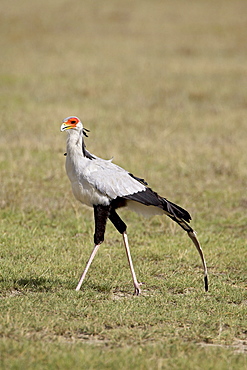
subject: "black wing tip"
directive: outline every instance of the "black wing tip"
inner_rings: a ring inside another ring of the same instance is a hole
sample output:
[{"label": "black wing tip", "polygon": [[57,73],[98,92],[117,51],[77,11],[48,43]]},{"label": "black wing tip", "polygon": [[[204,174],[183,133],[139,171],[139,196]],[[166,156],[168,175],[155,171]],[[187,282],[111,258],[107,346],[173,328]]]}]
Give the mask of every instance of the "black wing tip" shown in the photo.
[{"label": "black wing tip", "polygon": [[208,277],[206,276],[204,277],[205,291],[208,292]]},{"label": "black wing tip", "polygon": [[166,212],[166,209],[169,213],[177,218],[184,220],[186,222],[190,223],[191,219],[191,216],[188,211],[183,208],[180,206],[174,203],[173,203],[165,198],[160,198],[163,204],[163,208]]}]

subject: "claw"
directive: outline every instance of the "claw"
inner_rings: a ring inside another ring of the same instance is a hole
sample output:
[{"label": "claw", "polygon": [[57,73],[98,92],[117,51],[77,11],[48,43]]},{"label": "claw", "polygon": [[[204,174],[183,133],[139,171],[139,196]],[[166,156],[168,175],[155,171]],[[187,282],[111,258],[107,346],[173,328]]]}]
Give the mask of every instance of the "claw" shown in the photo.
[{"label": "claw", "polygon": [[140,286],[144,284],[145,283],[135,283],[134,285],[135,289],[133,295],[139,296],[141,294],[141,290]]}]

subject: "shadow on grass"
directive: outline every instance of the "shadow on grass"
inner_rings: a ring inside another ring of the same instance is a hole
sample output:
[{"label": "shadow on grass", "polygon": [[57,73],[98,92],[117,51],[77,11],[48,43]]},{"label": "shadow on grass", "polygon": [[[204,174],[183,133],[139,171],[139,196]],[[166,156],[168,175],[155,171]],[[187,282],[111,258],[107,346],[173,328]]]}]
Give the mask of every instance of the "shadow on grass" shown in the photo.
[{"label": "shadow on grass", "polygon": [[74,285],[74,283],[70,281],[65,281],[57,279],[48,279],[43,277],[39,277],[37,278],[23,278],[16,280],[14,280],[14,287],[18,289],[18,288],[22,288],[28,290],[28,291],[39,292],[43,292],[54,291],[61,288],[68,289],[73,289]]},{"label": "shadow on grass", "polygon": [[[25,294],[25,292],[52,292],[64,290],[68,290],[75,291],[77,280],[72,279],[68,280],[58,279],[54,279],[42,277],[22,277],[24,278],[10,280],[8,279],[0,279],[0,285],[6,288],[4,290],[8,291],[11,290]],[[110,282],[103,282],[99,283],[87,282],[81,288],[80,292],[85,293],[91,292],[91,294],[96,293],[108,294],[113,293],[114,295],[129,296],[129,295],[133,296],[132,287],[128,288],[113,287]]]},{"label": "shadow on grass", "polygon": [[[29,291],[40,292],[44,292],[60,290],[75,290],[77,284],[77,280],[71,280],[53,279],[42,277],[32,277],[28,278],[23,278],[14,280],[14,286],[17,290],[21,288]],[[97,284],[92,283],[84,284],[80,291],[86,291],[92,290],[99,293],[111,293],[112,289],[111,285],[107,283]]]}]

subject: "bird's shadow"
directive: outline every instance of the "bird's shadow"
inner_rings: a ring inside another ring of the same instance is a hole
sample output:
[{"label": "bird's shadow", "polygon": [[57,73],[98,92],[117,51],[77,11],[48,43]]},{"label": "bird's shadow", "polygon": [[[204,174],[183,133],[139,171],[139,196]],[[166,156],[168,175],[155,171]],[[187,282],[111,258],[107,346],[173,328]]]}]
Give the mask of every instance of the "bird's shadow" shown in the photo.
[{"label": "bird's shadow", "polygon": [[27,288],[28,290],[37,291],[51,291],[58,282],[52,281],[54,280],[43,278],[44,277],[39,277],[37,278],[22,278],[15,281],[14,280],[15,285],[23,288]]},{"label": "bird's shadow", "polygon": [[[24,294],[32,292],[33,293],[52,293],[56,292],[60,290],[70,290],[75,291],[76,283],[75,285],[75,280],[53,279],[42,277],[22,277],[24,278],[10,280],[0,279],[0,283],[5,287],[4,291],[9,291],[13,293],[13,295]],[[112,287],[111,284],[106,283],[96,284],[98,283],[87,282],[80,291],[81,293],[86,292],[91,292],[107,294],[112,294],[118,296],[124,297],[133,295],[128,288]]]},{"label": "bird's shadow", "polygon": [[[27,277],[28,278],[22,277],[24,278],[17,279],[7,282],[8,287],[10,285],[13,290],[20,291],[23,293],[26,291],[37,292],[52,292],[56,291],[62,287],[65,289],[73,289],[75,284],[71,280],[63,281],[65,280],[53,279],[49,279],[42,277],[33,278]],[[2,283],[6,285],[6,279],[1,279],[1,283]]]}]

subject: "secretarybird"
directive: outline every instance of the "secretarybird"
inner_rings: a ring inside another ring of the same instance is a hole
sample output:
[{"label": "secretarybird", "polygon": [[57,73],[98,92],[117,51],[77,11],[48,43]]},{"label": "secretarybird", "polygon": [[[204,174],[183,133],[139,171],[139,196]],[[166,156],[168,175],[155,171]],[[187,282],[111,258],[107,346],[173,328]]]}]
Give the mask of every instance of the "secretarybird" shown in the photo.
[{"label": "secretarybird", "polygon": [[89,130],[85,129],[79,118],[75,116],[70,116],[63,120],[61,127],[61,131],[67,131],[68,135],[67,139],[66,168],[67,174],[71,182],[72,190],[74,195],[77,200],[86,205],[94,208],[95,229],[94,238],[94,248],[76,288],[76,291],[79,291],[89,268],[100,246],[104,239],[106,224],[108,218],[122,235],[132,276],[134,287],[134,294],[139,295],[141,291],[134,269],[129,247],[125,224],[116,212],[119,207],[127,207],[134,211],[141,213],[147,216],[165,214],[181,226],[192,240],[200,255],[203,264],[205,289],[207,292],[208,288],[207,267],[200,244],[194,231],[188,224],[192,218],[186,210],[162,197],[152,190],[144,180],[135,176],[117,165],[113,164],[111,160],[104,160],[92,154],[87,150],[84,142],[84,138]]}]

